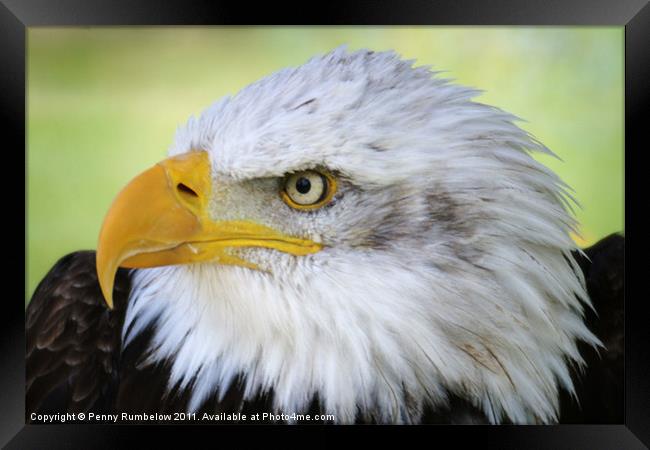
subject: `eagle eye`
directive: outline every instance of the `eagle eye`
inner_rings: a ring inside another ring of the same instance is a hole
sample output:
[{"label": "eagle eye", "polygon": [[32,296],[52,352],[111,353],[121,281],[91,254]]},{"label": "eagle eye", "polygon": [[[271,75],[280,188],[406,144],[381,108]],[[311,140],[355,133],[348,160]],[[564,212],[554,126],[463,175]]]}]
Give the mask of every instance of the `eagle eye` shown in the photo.
[{"label": "eagle eye", "polygon": [[336,190],[336,183],[334,179],[330,174],[312,170],[307,170],[289,174],[285,176],[281,195],[284,201],[290,206],[295,209],[304,210],[311,210],[319,208],[328,203],[332,198]]}]

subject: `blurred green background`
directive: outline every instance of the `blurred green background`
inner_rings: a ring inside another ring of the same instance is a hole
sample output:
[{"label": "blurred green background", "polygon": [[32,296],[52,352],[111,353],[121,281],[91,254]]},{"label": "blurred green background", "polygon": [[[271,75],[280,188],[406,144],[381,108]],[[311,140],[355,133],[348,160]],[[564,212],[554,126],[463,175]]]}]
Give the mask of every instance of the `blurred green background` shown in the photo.
[{"label": "blurred green background", "polygon": [[485,91],[477,100],[500,107],[528,121],[520,124],[553,150],[563,161],[539,156],[572,187],[583,208],[577,211],[583,239],[575,238],[584,246],[614,231],[623,230],[624,29],[620,27],[525,27],[194,27],[112,28],[29,28],[27,74],[27,262],[26,301],[54,262],[70,251],[95,248],[102,219],[114,196],[131,178],[164,157],[178,126],[220,97],[234,93],[254,81],[284,67],[300,65],[313,56],[347,43],[350,50],[365,48],[377,51],[392,49],[419,65],[429,65],[462,83]]}]

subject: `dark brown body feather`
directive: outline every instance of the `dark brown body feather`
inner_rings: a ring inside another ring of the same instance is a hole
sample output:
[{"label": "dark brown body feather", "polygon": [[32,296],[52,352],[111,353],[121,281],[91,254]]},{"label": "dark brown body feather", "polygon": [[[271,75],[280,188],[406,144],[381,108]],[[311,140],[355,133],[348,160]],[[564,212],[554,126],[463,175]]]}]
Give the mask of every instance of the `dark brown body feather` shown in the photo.
[{"label": "dark brown body feather", "polygon": [[[26,412],[28,422],[31,413],[95,412],[100,413],[163,413],[186,412],[190,391],[168,390],[169,366],[163,363],[155,365],[145,364],[151,342],[151,330],[144,331],[125,349],[121,349],[121,334],[130,286],[129,272],[121,268],[116,277],[114,295],[115,309],[111,311],[106,307],[97,281],[94,252],[85,251],[71,254],[61,259],[39,285],[27,309],[26,318],[27,346]],[[584,373],[575,370],[574,377],[578,402],[563,391],[561,398],[561,423],[623,423],[623,265],[624,237],[611,235],[585,251],[589,259],[576,255],[587,282],[587,287],[597,314],[587,310],[586,323],[607,347],[598,354],[593,348],[582,345],[580,350],[587,363]],[[272,391],[248,401],[243,401],[243,383],[238,383],[234,383],[220,401],[215,393],[204,402],[197,414],[241,412],[248,415],[258,412],[271,412]],[[460,397],[450,397],[448,407],[425,411],[422,420],[426,423],[487,423],[486,418],[482,412]],[[320,413],[320,403],[316,397],[306,413]],[[373,421],[359,416],[359,422]]]},{"label": "dark brown body feather", "polygon": [[599,350],[580,342],[579,349],[586,363],[585,374],[575,369],[573,376],[578,403],[563,391],[561,397],[561,422],[566,423],[623,423],[624,413],[624,250],[625,241],[622,236],[613,234],[584,251],[588,258],[581,255],[575,256],[585,276],[588,291],[595,311],[586,308],[585,320],[589,328],[602,342],[605,348]]},{"label": "dark brown body feather", "polygon": [[116,389],[119,383],[117,369],[120,364],[120,340],[125,308],[130,288],[130,281],[126,271],[121,269],[117,274],[115,286],[115,309],[110,312],[103,301],[95,269],[95,252],[84,251],[71,254],[59,260],[38,286],[26,311],[26,411],[28,418],[31,411],[46,412],[84,412],[89,410],[108,411],[113,409]]}]

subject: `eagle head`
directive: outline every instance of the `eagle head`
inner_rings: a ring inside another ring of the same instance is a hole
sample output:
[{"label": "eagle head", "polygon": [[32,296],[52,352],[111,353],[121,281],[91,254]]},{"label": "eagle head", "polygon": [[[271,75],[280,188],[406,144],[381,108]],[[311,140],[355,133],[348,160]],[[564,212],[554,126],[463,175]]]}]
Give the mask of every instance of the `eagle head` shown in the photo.
[{"label": "eagle head", "polygon": [[381,422],[417,422],[426,407],[445,405],[450,395],[460,396],[485,412],[490,422],[554,422],[558,415],[558,389],[573,389],[568,367],[582,363],[576,341],[599,344],[583,323],[583,307],[589,304],[582,277],[570,252],[577,249],[569,234],[576,229],[566,185],[530,154],[550,151],[515,124],[515,116],[472,100],[479,92],[453,83],[390,52],[352,51],[340,48],[298,67],[282,70],[214,104],[179,130],[168,158],[134,179],[117,197],[104,222],[97,251],[98,274],[109,305],[114,274],[119,266],[135,268],[123,336],[125,347],[146,328],[154,332],[147,361],[171,364],[170,387],[193,390],[188,408],[195,411],[209,395],[223,395],[233,383],[240,383],[247,398],[272,391],[274,409],[288,414],[305,410],[315,396],[338,423],[352,422],[360,415]]}]

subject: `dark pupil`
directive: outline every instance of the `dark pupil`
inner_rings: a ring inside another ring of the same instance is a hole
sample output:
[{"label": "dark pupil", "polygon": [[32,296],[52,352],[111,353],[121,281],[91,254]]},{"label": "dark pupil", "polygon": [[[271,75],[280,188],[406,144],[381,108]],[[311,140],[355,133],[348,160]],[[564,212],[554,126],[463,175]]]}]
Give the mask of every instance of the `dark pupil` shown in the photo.
[{"label": "dark pupil", "polygon": [[310,182],[307,178],[302,177],[297,180],[296,185],[296,189],[299,193],[304,194],[308,193],[311,187],[311,183]]}]

